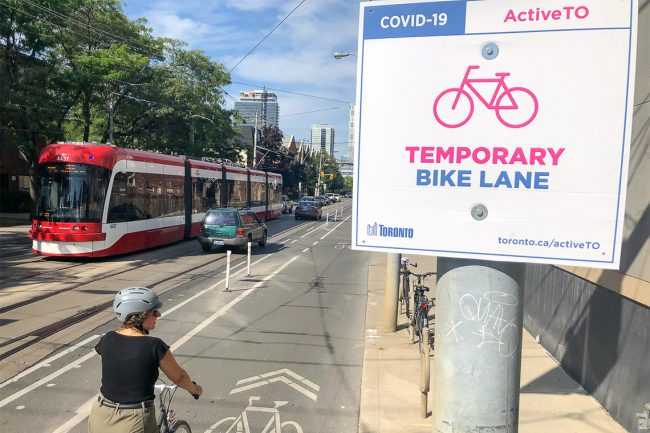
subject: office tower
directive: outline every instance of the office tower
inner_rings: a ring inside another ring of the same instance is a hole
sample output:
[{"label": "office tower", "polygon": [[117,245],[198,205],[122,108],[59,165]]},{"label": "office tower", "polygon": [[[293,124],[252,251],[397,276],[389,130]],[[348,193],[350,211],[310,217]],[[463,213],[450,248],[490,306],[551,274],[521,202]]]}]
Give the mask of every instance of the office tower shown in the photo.
[{"label": "office tower", "polygon": [[327,152],[333,156],[334,154],[334,142],[335,134],[334,129],[332,125],[326,124],[320,124],[316,125],[312,125],[311,130],[311,143],[315,150],[323,152]]},{"label": "office tower", "polygon": [[251,91],[244,91],[240,92],[240,101],[236,101],[233,108],[240,114],[243,119],[243,124],[250,125],[255,125],[257,115],[257,124],[259,128],[273,125],[279,127],[279,107],[276,94],[265,90],[255,90]]}]

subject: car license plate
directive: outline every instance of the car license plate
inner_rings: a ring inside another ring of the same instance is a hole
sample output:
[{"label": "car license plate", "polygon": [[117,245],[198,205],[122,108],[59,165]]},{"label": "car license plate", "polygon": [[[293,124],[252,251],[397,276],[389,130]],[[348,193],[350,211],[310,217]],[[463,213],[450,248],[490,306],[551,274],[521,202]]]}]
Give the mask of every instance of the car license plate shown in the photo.
[{"label": "car license plate", "polygon": [[213,244],[218,246],[222,246],[224,245],[224,241],[220,240],[217,240],[213,241]]}]

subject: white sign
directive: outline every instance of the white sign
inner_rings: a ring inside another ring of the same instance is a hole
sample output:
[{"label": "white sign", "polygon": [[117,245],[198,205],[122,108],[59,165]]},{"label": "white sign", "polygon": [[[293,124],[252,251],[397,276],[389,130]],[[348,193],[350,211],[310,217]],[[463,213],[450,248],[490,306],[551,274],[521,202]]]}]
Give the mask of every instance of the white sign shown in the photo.
[{"label": "white sign", "polygon": [[565,264],[603,268],[618,268],[620,254],[631,128],[636,48],[637,0],[579,0],[575,3],[556,0],[487,0],[479,1],[390,2],[378,1],[361,3],[357,95],[358,116],[352,244],[353,249],[507,261]]}]

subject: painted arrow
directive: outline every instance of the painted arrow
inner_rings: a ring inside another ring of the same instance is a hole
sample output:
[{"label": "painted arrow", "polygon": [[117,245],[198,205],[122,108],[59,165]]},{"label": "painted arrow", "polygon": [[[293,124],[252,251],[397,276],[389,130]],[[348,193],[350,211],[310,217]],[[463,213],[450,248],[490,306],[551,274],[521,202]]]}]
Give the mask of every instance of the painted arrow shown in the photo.
[{"label": "painted arrow", "polygon": [[[288,369],[283,369],[275,371],[239,380],[235,385],[243,385],[231,390],[230,395],[256,388],[276,382],[283,382],[309,398],[315,401],[317,400],[317,396],[312,390],[317,393],[320,388],[319,386]],[[302,385],[312,389],[311,390],[304,387]]]}]

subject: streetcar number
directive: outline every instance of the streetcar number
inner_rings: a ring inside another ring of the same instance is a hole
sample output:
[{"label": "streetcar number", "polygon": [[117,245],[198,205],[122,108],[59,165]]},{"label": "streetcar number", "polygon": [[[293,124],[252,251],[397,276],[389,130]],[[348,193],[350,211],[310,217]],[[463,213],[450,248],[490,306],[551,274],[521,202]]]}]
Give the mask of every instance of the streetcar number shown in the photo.
[{"label": "streetcar number", "polygon": [[62,155],[58,155],[56,158],[57,161],[68,162],[70,158],[69,157],[69,156]]}]

